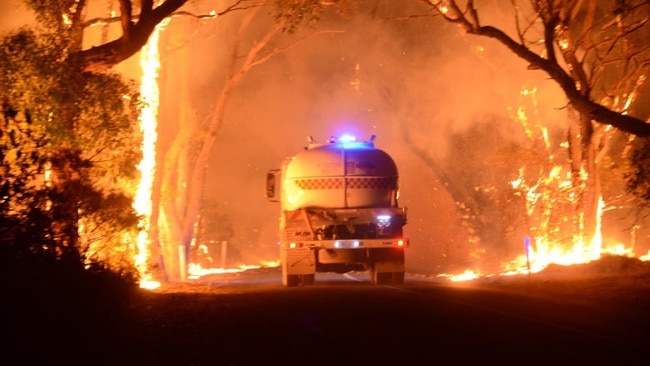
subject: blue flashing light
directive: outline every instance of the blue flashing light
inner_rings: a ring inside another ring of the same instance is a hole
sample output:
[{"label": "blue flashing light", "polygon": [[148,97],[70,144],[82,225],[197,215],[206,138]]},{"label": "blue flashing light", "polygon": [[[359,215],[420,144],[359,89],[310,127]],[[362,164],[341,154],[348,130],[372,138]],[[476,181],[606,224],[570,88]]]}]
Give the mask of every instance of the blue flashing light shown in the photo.
[{"label": "blue flashing light", "polygon": [[339,142],[344,143],[356,142],[356,137],[350,134],[342,134],[338,139]]},{"label": "blue flashing light", "polygon": [[342,148],[346,149],[365,148],[369,147],[373,147],[373,142],[367,142],[357,141],[355,136],[351,134],[347,133],[338,137],[336,140]]}]

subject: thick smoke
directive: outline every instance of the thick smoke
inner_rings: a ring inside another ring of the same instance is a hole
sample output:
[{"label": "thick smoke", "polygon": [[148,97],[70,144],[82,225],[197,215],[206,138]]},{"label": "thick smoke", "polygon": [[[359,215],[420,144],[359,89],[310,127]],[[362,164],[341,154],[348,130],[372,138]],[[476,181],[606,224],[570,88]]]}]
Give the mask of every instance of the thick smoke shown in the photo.
[{"label": "thick smoke", "polygon": [[[265,201],[263,194],[264,177],[267,170],[279,167],[283,159],[300,151],[311,134],[317,141],[345,132],[353,132],[362,140],[377,134],[376,146],[390,153],[397,162],[401,177],[401,204],[409,208],[409,224],[404,228],[412,243],[407,253],[407,266],[410,271],[435,272],[463,269],[471,265],[471,246],[448,187],[417,151],[440,163],[448,159],[450,136],[465,132],[478,123],[498,123],[503,141],[523,138],[511,114],[524,102],[519,91],[525,87],[538,87],[537,119],[560,124],[564,117],[559,110],[565,103],[556,86],[539,72],[528,70],[525,64],[496,42],[462,34],[455,26],[433,17],[409,17],[431,14],[426,7],[400,2],[368,2],[356,14],[344,18],[326,14],[315,29],[303,29],[296,35],[282,35],[269,47],[282,47],[314,31],[334,31],[316,35],[251,70],[237,87],[230,103],[209,170],[206,199],[216,205],[224,222],[232,260],[250,264],[278,257],[277,238],[279,205]],[[184,72],[191,72],[197,88],[196,100],[198,110],[209,111],[210,101],[216,99],[232,48],[229,42],[239,23],[236,16],[227,15],[220,20],[202,26],[188,45],[192,50],[192,66]],[[250,42],[258,39],[268,23],[261,23],[259,28],[250,31]],[[251,44],[243,43],[239,52],[243,58]],[[456,161],[457,166],[468,165],[463,161]]]},{"label": "thick smoke", "polygon": [[[471,187],[448,187],[447,181],[463,182],[467,180],[443,179],[430,162],[445,167],[454,149],[456,170],[468,175],[479,173],[468,170],[472,162],[462,161],[451,136],[465,133],[478,125],[488,123],[498,124],[498,138],[505,142],[522,138],[521,131],[512,117],[515,109],[528,101],[519,94],[523,87],[537,87],[538,105],[535,118],[551,125],[562,125],[564,100],[556,85],[538,71],[527,70],[527,65],[495,41],[462,34],[458,27],[433,16],[428,8],[415,1],[365,1],[356,12],[342,16],[326,13],[315,28],[303,28],[296,34],[282,34],[269,45],[270,49],[297,44],[250,70],[233,92],[210,164],[205,189],[206,214],[210,224],[206,241],[228,242],[227,265],[256,264],[261,260],[278,260],[277,236],[279,205],[265,201],[263,188],[265,175],[269,169],[279,168],[283,159],[297,153],[306,145],[308,135],[320,141],[344,132],[353,132],[360,140],[376,134],[376,146],[392,155],[400,168],[401,204],[409,208],[409,222],[405,230],[412,243],[407,252],[407,270],[431,273],[461,270],[472,265],[473,246],[469,243],[467,228],[462,225],[452,191]],[[211,117],[234,53],[240,61],[271,24],[271,16],[260,10],[235,52],[235,37],[243,23],[244,13],[231,13],[219,18],[204,20],[187,17],[175,17],[163,33],[161,80],[162,93],[159,156],[165,151],[172,137],[180,132],[187,117],[179,114],[180,91],[189,90],[194,119],[201,121]],[[488,9],[480,9],[484,20],[502,27],[513,22],[505,2],[497,1]],[[192,1],[183,8],[195,14],[206,14],[215,7],[212,1]],[[130,77],[137,78],[137,60],[130,60],[119,67]],[[212,253],[219,264],[221,253]],[[181,85],[181,79],[191,84],[187,87]]]}]

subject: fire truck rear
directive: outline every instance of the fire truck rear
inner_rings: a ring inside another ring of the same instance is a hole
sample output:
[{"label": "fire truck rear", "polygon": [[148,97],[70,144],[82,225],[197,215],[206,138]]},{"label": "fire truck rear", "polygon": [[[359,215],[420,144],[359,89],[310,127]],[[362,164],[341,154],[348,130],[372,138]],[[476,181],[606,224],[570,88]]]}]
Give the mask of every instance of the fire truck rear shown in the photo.
[{"label": "fire truck rear", "polygon": [[317,272],[332,272],[369,271],[372,284],[400,284],[404,283],[405,261],[404,249],[409,246],[409,240],[403,237],[403,227],[407,222],[407,208],[398,206],[398,171],[395,163],[388,153],[374,147],[374,134],[369,141],[359,142],[349,136],[330,138],[326,143],[317,143],[310,137],[308,146],[301,152],[283,162],[281,169],[272,170],[267,173],[266,196],[270,200],[281,204],[279,239],[283,286],[313,285]]}]

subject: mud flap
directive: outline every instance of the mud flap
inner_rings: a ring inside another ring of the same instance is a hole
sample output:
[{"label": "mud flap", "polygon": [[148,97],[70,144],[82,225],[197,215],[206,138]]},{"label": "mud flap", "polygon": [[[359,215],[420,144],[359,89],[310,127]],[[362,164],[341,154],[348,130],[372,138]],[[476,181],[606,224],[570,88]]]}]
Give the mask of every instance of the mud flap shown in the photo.
[{"label": "mud flap", "polygon": [[281,252],[282,272],[283,286],[295,286],[300,283],[307,284],[312,284],[314,276],[316,270],[315,255],[314,251],[308,248],[296,248],[290,249],[282,248]]},{"label": "mud flap", "polygon": [[371,276],[371,284],[387,284],[400,285],[404,283],[404,267],[403,262],[376,262],[370,272]]},{"label": "mud flap", "polygon": [[404,272],[405,270],[405,266],[404,261],[378,261],[374,263],[374,270],[377,272]]},{"label": "mud flap", "polygon": [[403,251],[383,250],[373,252],[375,258],[371,266],[371,283],[376,284],[403,284],[404,280],[405,264]]}]

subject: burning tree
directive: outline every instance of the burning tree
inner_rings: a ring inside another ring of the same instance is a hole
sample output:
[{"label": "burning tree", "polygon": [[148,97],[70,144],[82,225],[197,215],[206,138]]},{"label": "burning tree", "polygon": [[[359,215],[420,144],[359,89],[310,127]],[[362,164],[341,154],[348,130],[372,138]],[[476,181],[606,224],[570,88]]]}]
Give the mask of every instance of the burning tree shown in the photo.
[{"label": "burning tree", "polygon": [[[126,246],[117,233],[136,222],[134,213],[129,207],[130,201],[121,189],[134,175],[134,170],[127,163],[139,153],[122,144],[138,137],[132,131],[136,99],[132,89],[113,75],[78,75],[69,64],[55,62],[65,56],[48,35],[37,35],[27,30],[22,30],[3,39],[0,60],[3,66],[2,79],[5,120],[1,131],[5,138],[10,137],[3,146],[2,162],[8,174],[2,174],[4,214],[8,218],[16,219],[33,238],[22,243],[33,253],[42,253],[55,259],[67,259],[71,262],[83,263],[87,260],[106,260],[111,252],[113,265],[128,263],[129,259],[121,256]],[[116,245],[112,252],[103,250],[109,242]],[[103,93],[114,93],[111,100]],[[19,187],[15,182],[24,182]]]},{"label": "burning tree", "polygon": [[[139,52],[164,20],[176,15],[182,15],[199,18],[211,18],[235,11],[275,6],[283,10],[276,13],[277,23],[263,40],[255,46],[243,65],[236,71],[231,71],[210,123],[191,125],[178,137],[177,142],[183,144],[197,137],[194,132],[204,136],[197,151],[190,151],[185,147],[173,146],[167,157],[169,169],[163,180],[165,193],[173,195],[162,202],[163,211],[150,211],[153,222],[160,216],[169,223],[170,230],[165,238],[167,242],[187,244],[194,237],[200,205],[203,169],[223,118],[223,113],[229,93],[246,71],[284,49],[276,49],[263,56],[264,47],[277,32],[292,31],[304,20],[314,20],[322,4],[306,1],[269,1],[235,0],[221,12],[204,16],[200,16],[179,10],[188,0],[169,0],[160,2],[146,1],[135,3],[129,0],[119,0],[119,13],[114,15],[111,1],[108,5],[109,16],[87,19],[90,3],[86,1],[37,1],[25,0],[41,23],[46,26],[51,42],[61,53],[55,56],[48,54],[40,60],[51,65],[66,66],[68,80],[77,80],[67,94],[62,90],[60,100],[52,101],[53,105],[61,106],[61,113],[55,113],[56,120],[61,122],[59,131],[62,138],[73,145],[82,141],[80,153],[98,160],[110,162],[115,171],[98,171],[88,178],[93,182],[115,186],[115,179],[120,180],[118,185],[126,192],[134,192],[135,172],[124,172],[125,167],[134,168],[133,163],[138,160],[140,152],[134,149],[142,135],[136,130],[138,117],[133,112],[144,106],[130,105],[129,116],[105,113],[119,106],[115,103],[85,110],[79,107],[84,101],[99,102],[102,98],[89,98],[72,91],[83,91],[89,79],[117,86],[120,78],[110,69]],[[121,35],[109,41],[104,30],[100,44],[89,47],[85,37],[90,27],[101,26],[106,30],[110,24],[120,24]],[[73,234],[72,247],[76,245],[80,229],[88,230],[96,225],[75,219],[73,204],[70,209],[69,227],[66,232]],[[112,97],[129,96],[120,100],[138,104],[141,100],[131,88],[127,93],[118,89],[106,88],[104,100],[112,102]],[[108,123],[111,116],[116,117],[120,128],[131,128],[129,135],[116,134],[115,126]],[[98,131],[113,137],[112,145],[97,144]],[[182,190],[186,181],[197,189],[186,190],[189,195],[169,193],[176,189]],[[79,167],[68,167],[72,174],[61,175],[63,182],[66,177],[79,176]],[[169,257],[172,267],[177,267],[174,259],[179,252],[157,253]],[[93,111],[103,119],[101,123],[92,121]],[[19,101],[16,108],[28,108],[33,105]],[[60,82],[50,86],[65,88],[70,84]],[[106,165],[92,164],[95,169]],[[125,161],[116,162],[117,157]],[[196,163],[196,169],[189,168]]]},{"label": "burning tree", "polygon": [[[602,168],[620,168],[625,145],[631,141],[650,135],[650,125],[645,121],[650,113],[645,104],[638,103],[640,95],[647,93],[646,74],[650,65],[650,50],[647,46],[649,4],[645,1],[618,1],[614,2],[592,1],[559,2],[555,1],[512,1],[513,23],[500,26],[484,25],[480,18],[496,6],[485,2],[478,6],[471,0],[462,2],[450,0],[424,0],[434,12],[448,22],[456,24],[467,33],[496,40],[529,64],[529,69],[541,70],[557,82],[567,97],[566,151],[570,174],[568,179],[571,189],[560,190],[575,211],[569,218],[574,237],[573,244],[580,244],[587,252],[587,260],[600,255],[600,221],[604,204],[614,203],[612,184],[608,185],[610,196],[604,197],[600,175],[607,173]],[[560,198],[543,202],[534,197],[550,198],[548,192],[544,193],[543,184],[558,184],[557,169],[549,169],[536,180],[517,186],[529,199],[527,205],[529,215],[537,208],[546,213],[538,215],[539,222],[549,224],[549,219]],[[557,230],[557,225],[545,226],[535,225],[536,235],[548,237],[549,230]]]},{"label": "burning tree", "polygon": [[[222,79],[204,119],[200,119],[191,99],[186,76],[181,77],[180,85],[183,90],[177,113],[184,125],[174,137],[164,155],[162,178],[159,185],[155,187],[155,196],[160,197],[159,202],[154,202],[154,216],[159,217],[152,241],[160,243],[176,243],[182,252],[190,254],[212,238],[207,237],[211,228],[205,228],[210,219],[204,217],[208,212],[203,196],[206,183],[206,171],[225,120],[225,114],[232,95],[241,81],[251,69],[319,34],[332,31],[313,31],[302,37],[290,39],[300,25],[313,24],[324,9],[320,2],[295,0],[290,1],[270,1],[242,2],[236,6],[230,7],[225,11],[243,10],[232,39],[219,41],[229,46],[228,67],[223,70]],[[184,279],[183,271],[187,265],[180,260],[177,248],[159,243],[165,261],[166,275],[173,279]],[[261,32],[256,31],[256,24],[264,24]],[[185,57],[181,62],[192,62]],[[211,215],[219,215],[214,210]]]},{"label": "burning tree", "polygon": [[[149,141],[148,148],[152,148],[149,135],[151,131],[139,131],[139,120],[146,119],[139,112],[150,109],[148,95],[137,95],[135,87],[112,70],[114,66],[130,58],[142,49],[164,20],[180,15],[198,18],[213,18],[234,11],[260,6],[261,2],[249,0],[234,0],[223,12],[200,16],[179,10],[188,0],[169,0],[160,2],[120,0],[117,15],[113,10],[113,2],[107,2],[107,16],[88,18],[89,13],[98,11],[87,1],[25,1],[48,32],[43,36],[27,30],[10,39],[14,48],[23,47],[22,38],[29,38],[36,51],[52,50],[34,57],[6,56],[7,65],[18,60],[15,67],[6,67],[7,71],[15,72],[6,78],[8,85],[14,80],[29,79],[26,70],[38,70],[34,84],[15,83],[6,96],[13,107],[29,111],[35,121],[48,124],[53,135],[52,149],[74,145],[84,167],[64,158],[56,160],[65,169],[58,171],[54,165],[52,177],[63,186],[81,176],[88,183],[108,194],[102,202],[92,201],[100,207],[133,227],[136,222],[130,204],[142,215],[151,215],[151,212],[140,213],[141,200],[152,200],[151,192],[144,198],[133,196],[140,181],[149,178],[150,171],[136,172],[136,162],[150,153],[138,150],[140,140]],[[129,257],[129,263],[137,253],[136,264],[141,274],[150,271],[145,267],[156,263],[140,263],[145,250],[138,242],[138,248],[132,248],[134,235],[122,236],[121,225],[113,225],[101,231],[96,211],[84,209],[81,217],[77,212],[82,207],[71,203],[89,201],[83,190],[76,189],[77,198],[69,197],[68,216],[64,223],[69,237],[66,241],[71,248],[95,246],[93,252],[102,252],[104,256],[116,253]],[[89,30],[98,26],[102,28],[100,43],[94,45],[88,40]],[[121,33],[114,39],[108,39],[107,34],[111,24],[119,24]],[[138,222],[141,237],[149,234],[149,228],[141,218]],[[42,97],[41,91],[57,97],[52,100]],[[125,221],[121,212],[131,214],[132,219]],[[82,174],[82,169],[89,170],[90,174]],[[27,61],[33,61],[31,66],[24,66]],[[38,43],[31,38],[46,40]],[[54,81],[49,73],[56,74]],[[145,168],[143,161],[138,168]],[[104,227],[111,222],[104,220]],[[36,94],[30,88],[38,88]],[[37,96],[31,99],[22,96]]]},{"label": "burning tree", "polygon": [[[137,222],[129,194],[138,178],[133,162],[139,158],[137,122],[140,101],[134,85],[108,69],[136,53],[150,35],[156,24],[180,7],[185,1],[168,1],[154,9],[152,0],[141,2],[139,15],[134,15],[132,1],[120,1],[123,35],[116,40],[96,47],[84,49],[84,32],[87,28],[110,19],[85,19],[88,1],[27,1],[44,32],[39,33],[28,27],[9,33],[2,41],[0,80],[5,118],[2,135],[11,138],[2,144],[4,170],[12,174],[3,175],[3,218],[27,229],[26,233],[40,238],[23,242],[33,254],[43,250],[55,258],[76,258],[78,263],[87,265],[89,260],[128,271],[132,267],[133,247],[123,236],[126,230],[133,230]],[[16,243],[14,232],[3,233],[3,241]],[[32,142],[37,131],[44,136]],[[30,148],[38,143],[38,149]]]}]

